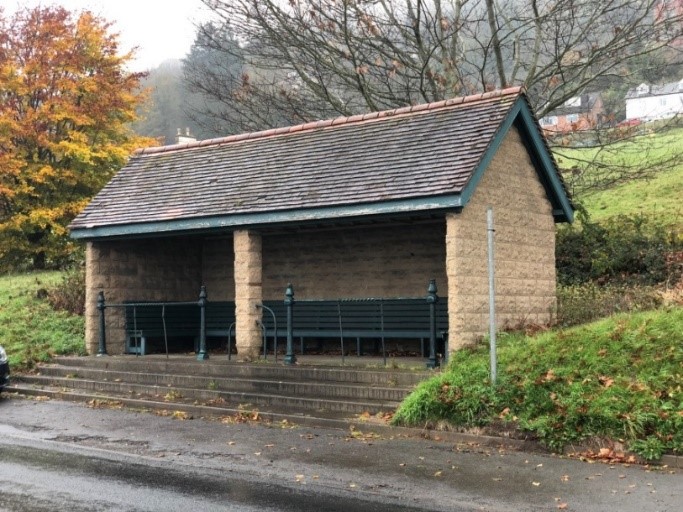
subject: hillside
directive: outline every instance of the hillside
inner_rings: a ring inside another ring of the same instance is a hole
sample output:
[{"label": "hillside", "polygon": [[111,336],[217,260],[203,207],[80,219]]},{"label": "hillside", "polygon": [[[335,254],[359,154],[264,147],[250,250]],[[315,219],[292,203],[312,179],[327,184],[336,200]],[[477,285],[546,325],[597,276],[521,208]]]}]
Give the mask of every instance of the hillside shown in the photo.
[{"label": "hillside", "polygon": [[568,444],[600,438],[621,444],[648,459],[656,459],[665,451],[681,454],[683,448],[683,307],[672,307],[645,313],[617,315],[594,323],[565,330],[553,330],[530,338],[521,333],[500,335],[498,346],[498,380],[495,386],[490,384],[488,343],[458,353],[445,372],[421,384],[399,409],[394,419],[395,424],[478,430],[491,433],[512,432],[514,436],[536,438],[551,449],[560,450]]},{"label": "hillside", "polygon": [[83,354],[84,318],[61,311],[55,311],[45,299],[48,289],[60,281],[62,274],[58,272],[36,272],[26,274],[6,275],[0,277],[0,342],[6,349],[13,371],[30,368],[35,361],[47,361],[55,354]]},{"label": "hillside", "polygon": [[[618,215],[629,215],[642,214],[655,218],[664,225],[679,230],[683,229],[683,157],[677,165],[654,174],[650,179],[624,183],[605,190],[586,193],[574,198],[585,207],[591,216],[592,220],[599,221]],[[605,156],[603,160],[608,163],[612,159],[622,159],[627,162],[646,152],[655,158],[664,154],[683,151],[683,128],[675,128],[664,134],[644,134],[638,137],[635,145],[627,150],[619,151]],[[558,159],[560,167],[566,169],[578,164],[570,158],[574,156],[581,160],[589,160],[594,153],[594,149],[578,149],[568,151],[564,149]]]}]

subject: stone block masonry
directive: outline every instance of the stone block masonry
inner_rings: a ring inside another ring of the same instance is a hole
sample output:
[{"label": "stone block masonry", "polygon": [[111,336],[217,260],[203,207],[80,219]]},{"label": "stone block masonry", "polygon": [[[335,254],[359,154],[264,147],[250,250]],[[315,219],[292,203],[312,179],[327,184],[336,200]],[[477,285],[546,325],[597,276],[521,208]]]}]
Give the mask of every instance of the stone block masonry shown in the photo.
[{"label": "stone block masonry", "polygon": [[263,299],[262,284],[263,280],[262,261],[262,241],[260,233],[244,230],[234,231],[234,270],[236,318],[236,346],[239,360],[246,361],[257,359],[261,342],[261,330],[258,323],[261,318],[261,311],[257,306]]},{"label": "stone block masonry", "polygon": [[493,206],[495,234],[495,263],[497,320],[499,327],[528,323],[546,323],[551,320],[556,305],[555,246],[555,227],[550,203],[517,131],[513,129],[507,135],[482,178],[472,198],[460,213],[446,214],[446,266],[448,278],[449,346],[451,351],[474,343],[488,332],[489,314],[486,209]]},{"label": "stone block masonry", "polygon": [[445,255],[445,224],[443,219],[429,221],[392,223],[381,226],[362,226],[312,231],[303,231],[292,234],[272,234],[263,236],[264,298],[271,300],[284,299],[286,284],[292,282],[298,299],[319,299],[381,297],[417,297],[426,296],[429,279],[436,278],[441,296],[446,294]]},{"label": "stone block masonry", "polygon": [[[90,355],[98,352],[98,312],[95,306],[98,292],[103,290],[107,304],[120,303],[131,300],[150,301],[197,301],[201,283],[202,240],[195,237],[177,237],[127,241],[89,242],[86,247],[86,350]],[[107,351],[111,354],[122,354],[125,348],[125,316],[122,308],[106,308]]]}]

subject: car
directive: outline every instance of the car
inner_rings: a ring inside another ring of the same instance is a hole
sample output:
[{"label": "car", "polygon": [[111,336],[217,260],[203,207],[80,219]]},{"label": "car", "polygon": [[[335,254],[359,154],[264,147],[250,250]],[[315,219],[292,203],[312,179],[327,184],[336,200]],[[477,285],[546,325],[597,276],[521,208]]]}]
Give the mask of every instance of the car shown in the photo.
[{"label": "car", "polygon": [[6,352],[2,346],[0,346],[0,393],[9,383],[9,379],[10,371],[8,358]]}]

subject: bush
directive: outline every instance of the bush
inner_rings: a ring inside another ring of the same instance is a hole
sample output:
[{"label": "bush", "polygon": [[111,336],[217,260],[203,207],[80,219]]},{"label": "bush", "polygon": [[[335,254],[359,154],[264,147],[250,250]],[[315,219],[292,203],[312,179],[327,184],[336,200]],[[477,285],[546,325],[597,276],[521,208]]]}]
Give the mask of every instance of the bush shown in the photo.
[{"label": "bush", "polygon": [[47,300],[54,309],[58,311],[62,310],[76,315],[83,316],[85,309],[85,267],[82,265],[65,272],[60,283],[47,291]]},{"label": "bush", "polygon": [[557,313],[556,324],[565,327],[586,323],[618,313],[624,312],[652,310],[663,304],[662,294],[657,288],[650,286],[615,285],[611,284],[600,286],[592,282],[582,284],[558,286],[557,291]]},{"label": "bush", "polygon": [[681,265],[671,265],[671,255],[682,249],[683,245],[680,235],[644,216],[618,216],[601,223],[592,222],[585,212],[579,212],[580,223],[558,229],[556,252],[556,263],[559,283],[563,285],[575,285],[592,281],[600,284],[615,283],[626,283],[651,285],[669,281],[676,282],[681,276]]}]

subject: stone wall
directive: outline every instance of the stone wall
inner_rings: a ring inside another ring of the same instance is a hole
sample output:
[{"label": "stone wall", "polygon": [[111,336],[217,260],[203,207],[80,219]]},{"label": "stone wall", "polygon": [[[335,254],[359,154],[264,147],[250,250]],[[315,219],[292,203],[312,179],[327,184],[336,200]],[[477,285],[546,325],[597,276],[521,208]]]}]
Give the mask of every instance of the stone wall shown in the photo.
[{"label": "stone wall", "polygon": [[429,279],[435,278],[443,296],[446,291],[445,258],[445,222],[441,220],[436,222],[412,224],[399,222],[381,227],[359,227],[263,236],[263,299],[283,299],[287,283],[293,283],[296,297],[302,299],[368,297],[405,297],[426,295]]},{"label": "stone wall", "polygon": [[[126,241],[90,242],[86,248],[86,348],[89,354],[97,353],[99,324],[96,302],[99,291],[104,291],[106,303],[119,303],[129,300],[154,301],[182,301],[197,300],[201,284],[201,268],[202,244],[201,239],[188,237]],[[124,311],[118,308],[106,309],[107,351],[111,354],[121,354],[125,349],[124,328]]]},{"label": "stone wall", "polygon": [[486,211],[488,206],[493,206],[495,234],[495,271],[497,323],[500,327],[525,323],[547,323],[551,318],[556,304],[555,247],[555,228],[551,205],[532,165],[518,132],[513,128],[507,135],[481,180],[470,201],[459,214],[448,214],[446,218],[447,229],[446,240],[447,249],[446,263],[448,279],[449,333],[449,349],[453,350],[475,342],[488,331],[489,313],[487,261],[487,234]]},{"label": "stone wall", "polygon": [[233,236],[221,238],[211,238],[205,240],[203,248],[202,281],[207,288],[208,301],[235,301],[234,259],[235,261],[234,251]]}]

